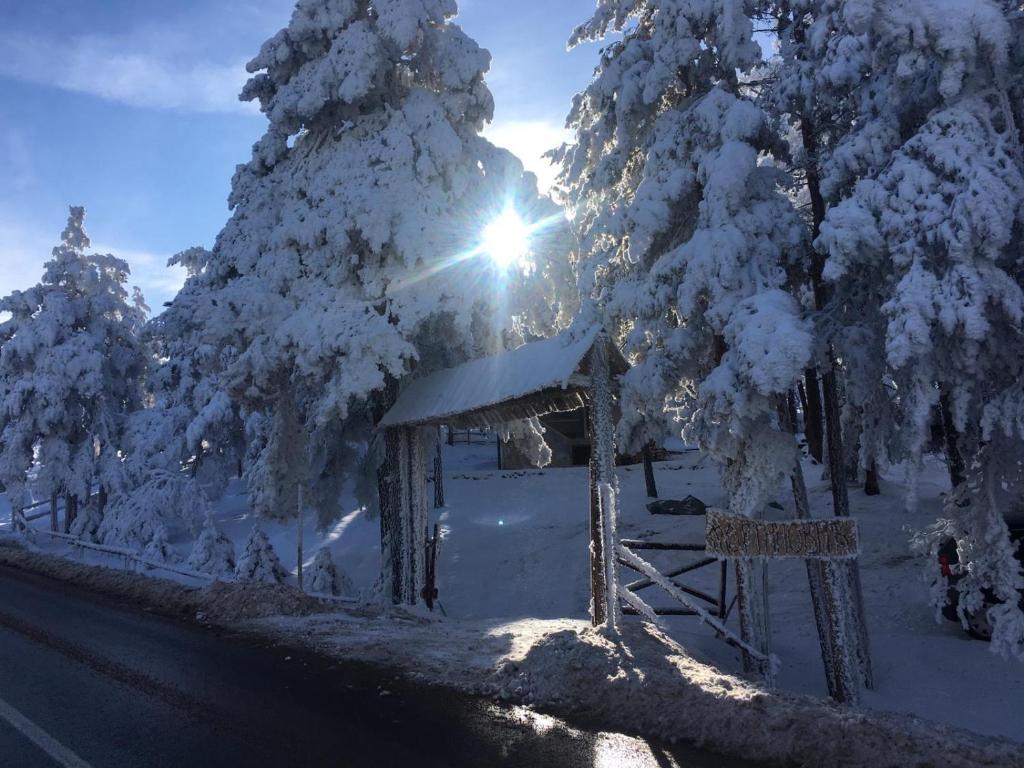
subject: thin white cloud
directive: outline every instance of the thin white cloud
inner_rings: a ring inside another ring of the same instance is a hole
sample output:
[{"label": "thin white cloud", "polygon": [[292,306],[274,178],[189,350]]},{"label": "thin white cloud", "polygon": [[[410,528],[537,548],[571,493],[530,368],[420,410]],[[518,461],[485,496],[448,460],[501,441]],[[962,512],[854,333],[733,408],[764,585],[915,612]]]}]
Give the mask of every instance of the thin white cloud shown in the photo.
[{"label": "thin white cloud", "polygon": [[554,184],[558,170],[543,155],[549,151],[572,139],[571,132],[557,124],[540,120],[524,121],[499,121],[485,128],[484,135],[495,145],[509,150],[523,162],[525,168],[537,176],[540,192],[547,193]]},{"label": "thin white cloud", "polygon": [[241,60],[225,64],[179,55],[178,46],[165,44],[145,50],[140,44],[130,45],[122,38],[87,36],[58,41],[8,32],[0,35],[0,75],[27,82],[52,86],[134,106],[202,112],[252,112],[256,107],[238,101],[238,95],[248,76]]}]

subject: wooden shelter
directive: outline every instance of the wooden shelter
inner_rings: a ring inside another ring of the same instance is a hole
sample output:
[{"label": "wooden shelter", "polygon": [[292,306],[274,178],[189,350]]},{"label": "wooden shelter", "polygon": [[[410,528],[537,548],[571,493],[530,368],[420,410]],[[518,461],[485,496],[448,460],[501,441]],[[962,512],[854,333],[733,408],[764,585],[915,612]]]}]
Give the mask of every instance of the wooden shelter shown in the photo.
[{"label": "wooden shelter", "polygon": [[424,596],[426,522],[426,443],[439,424],[454,428],[493,426],[558,412],[571,412],[587,406],[593,450],[590,462],[592,619],[596,625],[617,617],[614,519],[602,520],[614,512],[614,431],[613,400],[617,379],[629,366],[601,327],[586,330],[573,330],[496,355],[479,359],[411,381],[378,425],[385,438],[385,461],[379,474],[383,582],[396,604],[414,604]]}]

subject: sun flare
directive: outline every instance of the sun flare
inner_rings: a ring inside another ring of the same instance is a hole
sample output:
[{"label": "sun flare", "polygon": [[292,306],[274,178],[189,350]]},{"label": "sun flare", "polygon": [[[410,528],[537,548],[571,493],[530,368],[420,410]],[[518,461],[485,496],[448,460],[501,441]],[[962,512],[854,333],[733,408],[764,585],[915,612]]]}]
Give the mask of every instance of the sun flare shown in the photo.
[{"label": "sun flare", "polygon": [[500,269],[508,269],[525,261],[530,249],[531,229],[512,207],[507,207],[487,225],[483,232],[481,248]]}]

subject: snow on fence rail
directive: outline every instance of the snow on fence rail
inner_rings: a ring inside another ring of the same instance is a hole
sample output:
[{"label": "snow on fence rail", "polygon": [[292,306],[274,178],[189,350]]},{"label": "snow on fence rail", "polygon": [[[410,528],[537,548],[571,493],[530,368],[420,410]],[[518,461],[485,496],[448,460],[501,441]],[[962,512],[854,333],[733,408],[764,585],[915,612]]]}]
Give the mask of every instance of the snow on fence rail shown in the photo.
[{"label": "snow on fence rail", "polygon": [[[758,661],[767,664],[773,671],[778,665],[778,659],[762,652],[745,641],[730,630],[716,617],[712,615],[678,587],[675,583],[661,574],[655,567],[620,544],[617,553],[621,562],[649,579],[672,597],[694,612],[699,619],[720,634],[726,643],[740,649]],[[659,623],[652,609],[635,595],[628,593],[632,597],[626,596],[627,603],[654,623]]]},{"label": "snow on fence rail", "polygon": [[184,576],[212,583],[217,578],[211,575],[176,566],[147,559],[130,550],[84,541],[71,535],[48,531],[34,531],[68,542],[73,546],[81,548],[122,557],[127,561],[133,561],[151,569],[162,570]]},{"label": "snow on fence rail", "polygon": [[[65,541],[73,546],[125,558],[126,562],[132,561],[152,569],[165,571],[211,583],[215,581],[236,580],[220,577],[147,559],[130,550],[84,541],[71,535],[43,530],[33,533],[41,533],[56,539]],[[305,593],[315,598],[328,603],[354,605],[360,602],[358,598],[315,593]]]}]

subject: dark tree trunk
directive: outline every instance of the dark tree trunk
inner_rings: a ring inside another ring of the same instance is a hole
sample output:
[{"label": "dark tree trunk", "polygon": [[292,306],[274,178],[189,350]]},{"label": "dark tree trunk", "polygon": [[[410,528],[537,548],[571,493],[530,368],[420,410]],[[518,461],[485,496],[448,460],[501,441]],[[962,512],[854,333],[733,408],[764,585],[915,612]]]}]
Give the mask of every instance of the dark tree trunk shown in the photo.
[{"label": "dark tree trunk", "polygon": [[[826,444],[830,474],[830,479],[835,515],[847,518],[850,514],[848,493],[843,474],[843,447],[841,417],[835,353],[830,343],[828,349],[827,369],[822,374],[822,395]],[[806,167],[806,182],[811,203],[812,217],[812,242],[818,238],[825,217],[826,207],[820,184],[817,133],[812,114],[806,113],[800,116],[800,125],[804,148],[808,161]],[[856,654],[863,682],[869,689],[873,687],[873,676],[859,567],[854,561],[849,569],[852,606],[850,631],[856,635]],[[828,302],[828,290],[823,276],[825,260],[824,255],[812,248],[811,259],[812,286],[817,310],[824,311]]]},{"label": "dark tree trunk", "polygon": [[844,471],[844,455],[840,409],[835,372],[830,370],[822,376],[824,401],[826,445],[830,484],[835,516],[849,517],[849,500]]},{"label": "dark tree trunk", "polygon": [[401,442],[399,429],[387,429],[384,434],[385,450],[385,459],[378,471],[382,573],[386,591],[394,604],[400,604],[402,596],[402,544],[401,515],[402,499]]},{"label": "dark tree trunk", "polygon": [[869,496],[876,496],[881,494],[877,462],[872,460],[869,464],[866,470],[864,490],[865,494]]},{"label": "dark tree trunk", "polygon": [[57,506],[58,504],[58,493],[55,491],[50,494],[50,521],[51,531],[56,533],[59,529],[58,512]]},{"label": "dark tree trunk", "polygon": [[108,492],[105,486],[101,484],[99,488],[97,503],[98,515],[101,519],[104,516],[106,507],[108,502]]},{"label": "dark tree trunk", "polygon": [[958,442],[959,435],[954,422],[948,396],[944,392],[940,398],[939,405],[944,436],[946,460],[952,488],[956,488],[966,480],[966,466]]},{"label": "dark tree trunk", "polygon": [[454,429],[450,425],[447,429],[447,442],[450,447],[455,445],[454,433]]},{"label": "dark tree trunk", "polygon": [[643,447],[643,465],[647,496],[651,498],[658,498],[658,494],[655,477],[653,463],[653,444],[649,443]]},{"label": "dark tree trunk", "polygon": [[804,431],[810,456],[820,463],[824,463],[824,432],[822,420],[822,401],[818,378],[818,372],[816,368],[810,368],[805,372],[803,389],[805,394],[804,411]]},{"label": "dark tree trunk", "polygon": [[[806,567],[813,610],[828,691],[835,700],[839,695],[834,666],[837,651],[834,646],[834,638],[830,630],[835,620],[831,613],[831,609],[825,589],[825,571],[824,560],[806,560]],[[810,503],[802,468],[798,455],[790,477],[797,519],[808,519],[812,517]],[[789,409],[780,413],[783,429],[795,435],[796,431],[796,421]],[[788,398],[792,406],[792,393]]]},{"label": "dark tree trunk", "polygon": [[[401,452],[400,432],[396,429],[386,429],[383,434],[384,450],[383,462],[378,468],[378,483],[381,548],[381,585],[385,594],[395,605],[401,602],[402,573],[401,546],[402,539],[401,522],[402,491]],[[377,424],[397,400],[398,382],[394,377],[388,376],[381,396],[374,413],[374,420]]]},{"label": "dark tree trunk", "polygon": [[64,534],[70,534],[72,526],[77,516],[78,501],[78,497],[71,494],[65,495],[65,507],[64,530]]}]

